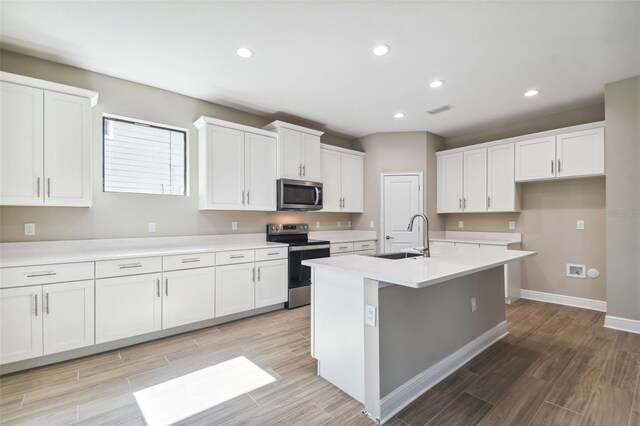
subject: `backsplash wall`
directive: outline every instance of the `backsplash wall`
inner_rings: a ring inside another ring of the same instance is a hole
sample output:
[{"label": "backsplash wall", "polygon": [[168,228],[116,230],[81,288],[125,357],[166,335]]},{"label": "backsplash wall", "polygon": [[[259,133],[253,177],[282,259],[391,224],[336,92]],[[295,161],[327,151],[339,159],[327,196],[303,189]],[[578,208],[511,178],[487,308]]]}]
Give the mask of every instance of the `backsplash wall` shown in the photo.
[{"label": "backsplash wall", "polygon": [[[250,212],[238,211],[198,211],[197,146],[197,131],[192,123],[202,115],[209,116],[260,128],[279,117],[264,117],[144,85],[7,51],[0,49],[0,70],[93,90],[100,92],[99,104],[92,110],[92,131],[93,206],[89,208],[19,207],[0,207],[0,242],[165,236],[264,232],[266,224],[272,222],[308,222],[313,230],[318,220],[322,230],[338,229],[337,221],[344,230],[351,219],[351,214],[329,213]],[[103,113],[107,113],[181,127],[189,129],[189,161],[190,197],[160,195],[104,193],[102,189],[102,136],[101,119]],[[326,133],[322,138],[322,143],[351,148],[352,140]],[[24,236],[24,223],[36,223],[36,236]],[[148,222],[156,222],[157,233],[148,233]],[[294,123],[322,130],[322,128],[297,119]],[[238,221],[238,231],[231,231],[231,221]]]}]

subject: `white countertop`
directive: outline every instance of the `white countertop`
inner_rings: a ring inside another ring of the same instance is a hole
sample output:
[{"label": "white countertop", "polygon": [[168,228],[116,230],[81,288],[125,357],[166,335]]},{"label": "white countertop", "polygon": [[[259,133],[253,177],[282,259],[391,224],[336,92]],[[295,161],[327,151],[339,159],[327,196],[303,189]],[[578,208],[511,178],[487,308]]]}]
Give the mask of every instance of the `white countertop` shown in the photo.
[{"label": "white countertop", "polygon": [[376,231],[362,230],[346,230],[342,231],[313,231],[309,232],[309,238],[317,240],[327,240],[333,243],[358,242],[361,241],[373,241],[377,240],[377,236]]},{"label": "white countertop", "polygon": [[314,267],[345,271],[361,275],[362,277],[399,285],[416,288],[420,288],[439,283],[522,259],[536,254],[536,252],[515,250],[495,251],[486,251],[459,246],[433,247],[430,258],[416,257],[398,260],[383,259],[369,256],[350,255],[302,261],[303,265]]},{"label": "white countertop", "polygon": [[481,244],[505,246],[513,244],[520,244],[522,241],[522,235],[518,233],[488,232],[462,231],[431,231],[429,237],[429,241],[446,242],[453,242],[475,244]]},{"label": "white countertop", "polygon": [[105,239],[4,243],[0,243],[0,267],[8,267],[66,263],[109,260],[127,258],[196,253],[256,249],[274,247],[287,246],[287,244],[266,242],[265,234],[228,234],[226,235],[166,237],[116,239]]}]

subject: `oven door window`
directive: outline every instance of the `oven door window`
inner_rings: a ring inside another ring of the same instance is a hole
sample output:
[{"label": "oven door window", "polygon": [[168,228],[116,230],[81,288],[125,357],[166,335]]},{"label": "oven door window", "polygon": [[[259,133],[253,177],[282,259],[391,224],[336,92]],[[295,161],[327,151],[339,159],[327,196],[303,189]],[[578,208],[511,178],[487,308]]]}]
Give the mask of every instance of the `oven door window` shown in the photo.
[{"label": "oven door window", "polygon": [[320,249],[297,251],[289,251],[289,288],[293,288],[307,286],[311,284],[311,268],[300,264],[304,260],[328,257],[330,256],[330,251],[329,247],[324,249]]}]

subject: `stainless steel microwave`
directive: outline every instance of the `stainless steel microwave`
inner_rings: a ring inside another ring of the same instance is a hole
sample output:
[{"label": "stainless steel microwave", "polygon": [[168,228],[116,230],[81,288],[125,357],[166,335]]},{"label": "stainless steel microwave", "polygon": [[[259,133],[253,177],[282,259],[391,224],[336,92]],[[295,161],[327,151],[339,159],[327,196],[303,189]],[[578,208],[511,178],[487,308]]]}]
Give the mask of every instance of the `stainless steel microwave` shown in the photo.
[{"label": "stainless steel microwave", "polygon": [[321,210],[323,207],[322,198],[323,200],[323,184],[318,182],[302,181],[287,179],[278,179],[277,184],[277,210],[283,211],[308,211]]}]

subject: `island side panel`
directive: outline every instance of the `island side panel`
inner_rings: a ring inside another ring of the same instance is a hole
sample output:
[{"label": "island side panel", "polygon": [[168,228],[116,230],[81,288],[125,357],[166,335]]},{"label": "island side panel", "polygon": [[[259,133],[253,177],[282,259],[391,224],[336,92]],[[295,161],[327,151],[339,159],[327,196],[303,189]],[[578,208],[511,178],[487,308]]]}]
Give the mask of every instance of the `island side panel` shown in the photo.
[{"label": "island side panel", "polygon": [[360,402],[364,403],[364,307],[363,277],[347,272],[315,267],[313,273],[312,295],[313,311],[312,339],[313,355],[318,361],[318,374]]},{"label": "island side panel", "polygon": [[[380,395],[381,399],[405,383],[473,340],[505,321],[504,292],[504,270],[501,266],[424,288],[416,289],[395,285],[380,288],[378,296],[379,313],[380,381]],[[477,303],[476,312],[471,312],[471,300],[475,296]]]}]

